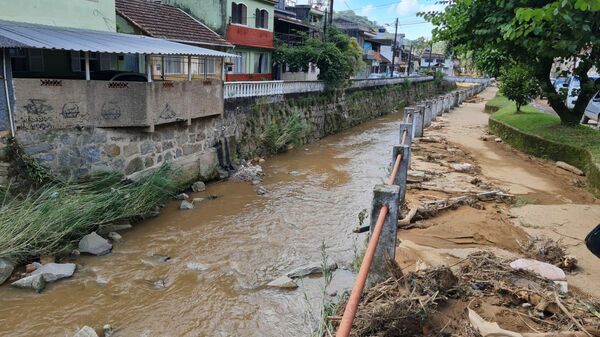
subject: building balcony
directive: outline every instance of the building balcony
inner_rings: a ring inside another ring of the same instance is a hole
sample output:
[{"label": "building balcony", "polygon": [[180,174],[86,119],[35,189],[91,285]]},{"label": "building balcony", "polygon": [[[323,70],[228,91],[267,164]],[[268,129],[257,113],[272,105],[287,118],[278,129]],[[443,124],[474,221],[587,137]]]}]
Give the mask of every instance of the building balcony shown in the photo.
[{"label": "building balcony", "polygon": [[236,24],[228,24],[227,29],[227,41],[235,45],[259,48],[265,48],[272,49],[274,48],[273,39],[273,32],[265,29],[258,29]]}]

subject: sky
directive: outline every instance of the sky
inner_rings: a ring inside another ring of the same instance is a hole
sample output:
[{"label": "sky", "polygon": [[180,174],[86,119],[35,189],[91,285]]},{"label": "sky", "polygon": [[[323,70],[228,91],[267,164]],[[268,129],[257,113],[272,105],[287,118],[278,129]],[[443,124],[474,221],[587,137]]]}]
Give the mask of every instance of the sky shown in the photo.
[{"label": "sky", "polygon": [[[389,32],[393,33],[394,29],[393,24],[395,19],[399,18],[399,33],[404,33],[408,39],[415,39],[422,36],[427,38],[431,38],[431,31],[433,26],[420,17],[415,16],[417,12],[443,9],[443,5],[436,4],[437,0],[334,0],[334,11],[341,11],[351,9],[358,15],[366,16],[371,20],[385,26]],[[307,3],[307,0],[297,0],[297,3]]]}]

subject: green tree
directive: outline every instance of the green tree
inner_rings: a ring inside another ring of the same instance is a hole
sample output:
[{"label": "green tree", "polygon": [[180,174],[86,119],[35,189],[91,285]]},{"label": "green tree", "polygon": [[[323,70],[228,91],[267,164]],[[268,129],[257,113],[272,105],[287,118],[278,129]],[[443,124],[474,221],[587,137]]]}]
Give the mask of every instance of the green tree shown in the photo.
[{"label": "green tree", "polygon": [[328,87],[333,88],[343,86],[351,77],[364,68],[364,63],[362,60],[362,50],[355,38],[352,38],[344,34],[338,28],[332,27],[328,29],[324,40],[316,38],[306,38],[303,44],[296,46],[290,47],[282,45],[278,46],[275,53],[275,61],[281,63],[287,64],[292,72],[299,71],[307,71],[311,63],[316,64],[320,71],[318,78],[326,83]]},{"label": "green tree", "polygon": [[491,77],[498,77],[503,67],[504,67],[510,64],[510,58],[499,50],[490,48],[487,48],[473,52],[473,61],[475,65],[482,73]]},{"label": "green tree", "polygon": [[[420,14],[436,26],[433,33],[435,39],[447,41],[452,48],[461,51],[494,50],[508,57],[511,62],[519,63],[530,69],[539,82],[542,90],[564,125],[573,125],[578,123],[589,100],[597,89],[586,75],[593,65],[600,66],[600,0],[448,0],[445,12]],[[572,73],[580,77],[582,86],[579,98],[573,110],[569,110],[564,103],[564,96],[555,92],[549,77],[555,60],[579,60]]]},{"label": "green tree", "polygon": [[499,86],[500,92],[510,100],[515,101],[517,112],[521,112],[521,106],[530,103],[539,93],[539,85],[536,79],[532,75],[529,70],[519,65],[508,67],[503,69],[501,75],[501,81]]}]

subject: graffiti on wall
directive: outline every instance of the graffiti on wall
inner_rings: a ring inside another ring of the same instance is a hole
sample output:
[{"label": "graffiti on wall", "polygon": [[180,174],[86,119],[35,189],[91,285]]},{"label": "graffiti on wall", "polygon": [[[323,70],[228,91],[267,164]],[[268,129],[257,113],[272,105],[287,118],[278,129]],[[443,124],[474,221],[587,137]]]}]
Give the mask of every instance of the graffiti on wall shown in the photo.
[{"label": "graffiti on wall", "polygon": [[48,115],[55,110],[53,108],[51,105],[47,104],[47,100],[43,99],[29,99],[27,104],[23,106],[27,113],[24,123],[24,127],[33,130],[47,130],[52,128],[51,117]]},{"label": "graffiti on wall", "polygon": [[159,119],[162,120],[170,120],[176,117],[177,115],[175,111],[173,110],[169,104],[167,102],[164,108],[161,112],[159,116]]},{"label": "graffiti on wall", "polygon": [[76,118],[80,113],[80,109],[78,103],[79,102],[68,102],[64,104],[62,109],[61,114],[64,118],[69,119]]},{"label": "graffiti on wall", "polygon": [[111,101],[109,101],[102,104],[101,115],[104,119],[109,120],[118,120],[121,116],[122,114],[121,109],[117,102]]}]

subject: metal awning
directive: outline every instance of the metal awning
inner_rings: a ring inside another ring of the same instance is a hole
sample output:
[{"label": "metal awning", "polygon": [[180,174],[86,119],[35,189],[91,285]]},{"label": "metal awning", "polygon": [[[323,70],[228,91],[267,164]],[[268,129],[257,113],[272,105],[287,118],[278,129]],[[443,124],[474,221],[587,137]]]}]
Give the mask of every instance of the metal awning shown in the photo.
[{"label": "metal awning", "polygon": [[131,54],[176,55],[224,57],[238,57],[236,55],[199,47],[169,41],[161,39],[138,35],[70,28],[58,27],[0,20],[0,48],[29,48],[108,53]]}]

